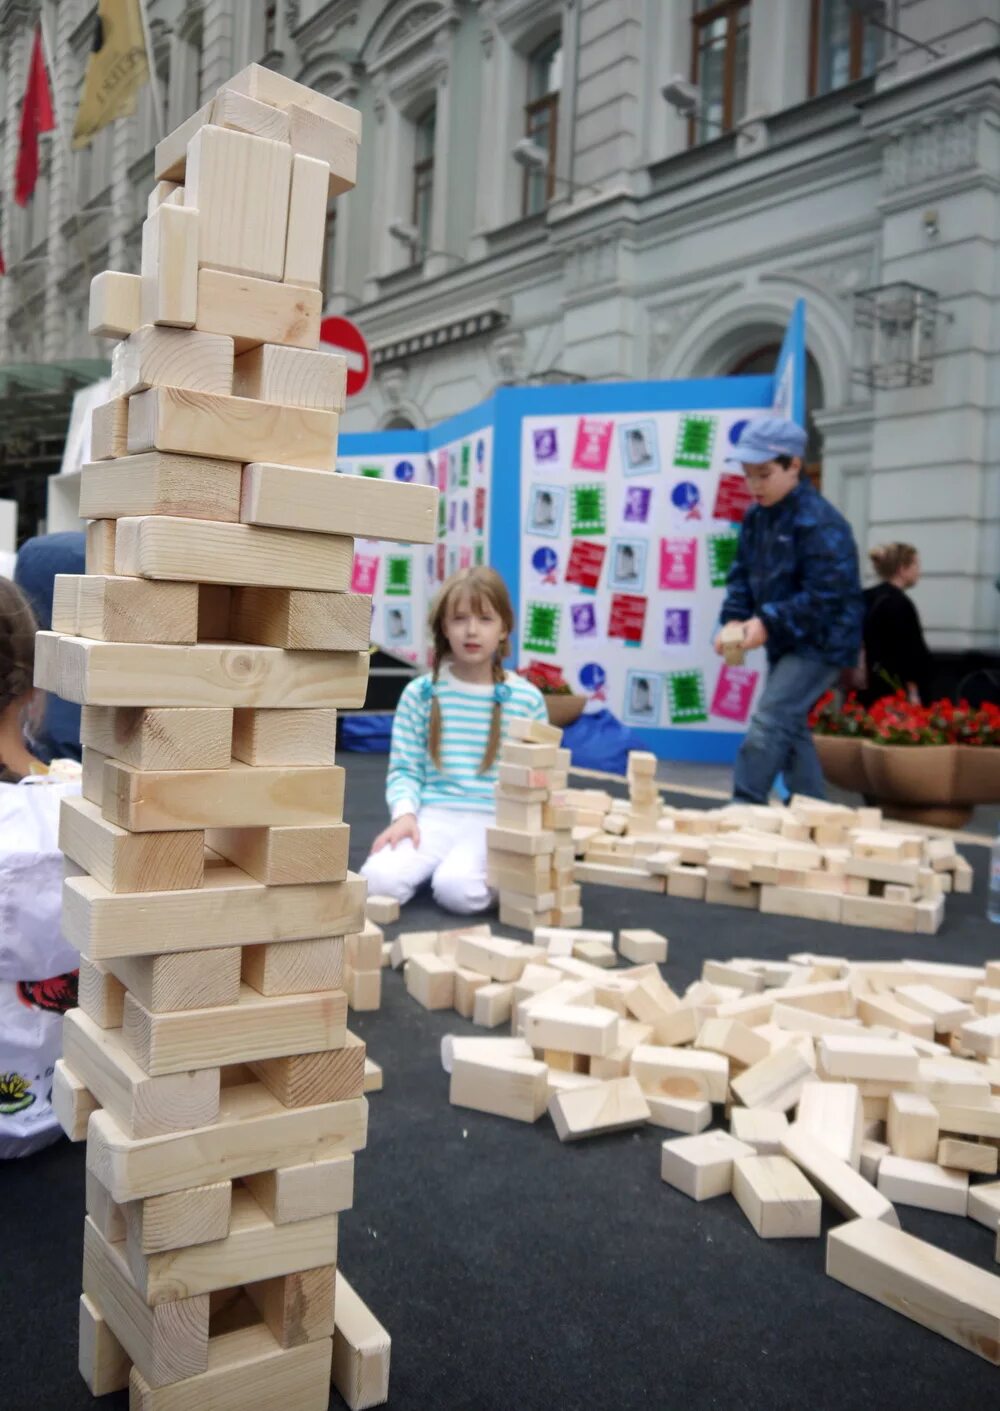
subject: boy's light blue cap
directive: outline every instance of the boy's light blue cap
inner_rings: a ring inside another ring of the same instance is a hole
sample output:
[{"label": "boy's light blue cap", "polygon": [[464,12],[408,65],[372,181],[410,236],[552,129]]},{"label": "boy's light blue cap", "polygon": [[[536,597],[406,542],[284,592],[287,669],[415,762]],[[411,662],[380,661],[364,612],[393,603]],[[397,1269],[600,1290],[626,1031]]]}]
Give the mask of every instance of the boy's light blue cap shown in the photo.
[{"label": "boy's light blue cap", "polygon": [[751,464],[764,463],[782,455],[803,458],[807,443],[807,433],[799,424],[791,420],[777,417],[766,417],[747,424],[743,429],[737,443],[727,458],[729,463]]}]

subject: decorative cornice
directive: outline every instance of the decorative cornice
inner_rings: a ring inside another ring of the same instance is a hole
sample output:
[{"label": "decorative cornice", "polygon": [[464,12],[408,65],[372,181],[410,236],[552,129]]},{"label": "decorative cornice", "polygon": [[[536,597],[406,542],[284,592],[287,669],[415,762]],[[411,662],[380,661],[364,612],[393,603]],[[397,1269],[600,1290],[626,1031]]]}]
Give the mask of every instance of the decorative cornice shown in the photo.
[{"label": "decorative cornice", "polygon": [[883,149],[882,185],[885,193],[890,194],[947,177],[976,166],[979,144],[980,112],[970,108],[960,107],[929,114],[889,133]]}]

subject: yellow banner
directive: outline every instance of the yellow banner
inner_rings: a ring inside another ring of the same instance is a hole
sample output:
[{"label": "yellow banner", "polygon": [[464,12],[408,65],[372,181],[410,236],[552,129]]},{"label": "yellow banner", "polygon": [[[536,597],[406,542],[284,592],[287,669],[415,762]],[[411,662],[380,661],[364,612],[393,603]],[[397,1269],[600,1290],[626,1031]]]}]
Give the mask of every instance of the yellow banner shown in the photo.
[{"label": "yellow banner", "polygon": [[134,113],[138,89],[149,79],[149,69],[140,10],[140,0],[99,0],[93,49],[87,63],[82,97],[75,124],[72,143],[74,150],[86,146],[97,132],[116,118]]}]

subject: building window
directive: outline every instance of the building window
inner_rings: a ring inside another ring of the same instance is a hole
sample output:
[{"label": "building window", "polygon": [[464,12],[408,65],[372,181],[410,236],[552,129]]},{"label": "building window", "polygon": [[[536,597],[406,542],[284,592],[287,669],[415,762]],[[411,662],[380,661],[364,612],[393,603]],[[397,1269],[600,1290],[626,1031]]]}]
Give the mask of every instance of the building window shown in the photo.
[{"label": "building window", "polygon": [[865,22],[862,15],[853,11],[847,0],[811,0],[812,6],[809,92],[813,96],[829,92],[873,73],[882,56],[884,32]]},{"label": "building window", "polygon": [[750,0],[693,0],[692,27],[692,80],[701,93],[701,112],[690,121],[689,140],[692,145],[712,138],[737,126],[746,113],[748,87]]},{"label": "building window", "polygon": [[277,47],[277,5],[276,0],[272,0],[265,6],[264,17],[264,55],[271,54]]},{"label": "building window", "polygon": [[540,212],[553,197],[556,177],[556,149],[559,100],[562,78],[562,39],[557,34],[537,48],[528,58],[528,89],[525,110],[525,136],[546,153],[548,165],[542,170],[525,170],[521,211],[526,216]]},{"label": "building window", "polygon": [[411,252],[416,263],[430,246],[434,188],[434,156],[436,125],[436,107],[432,106],[415,122],[412,212],[412,223],[418,235],[418,241]]}]

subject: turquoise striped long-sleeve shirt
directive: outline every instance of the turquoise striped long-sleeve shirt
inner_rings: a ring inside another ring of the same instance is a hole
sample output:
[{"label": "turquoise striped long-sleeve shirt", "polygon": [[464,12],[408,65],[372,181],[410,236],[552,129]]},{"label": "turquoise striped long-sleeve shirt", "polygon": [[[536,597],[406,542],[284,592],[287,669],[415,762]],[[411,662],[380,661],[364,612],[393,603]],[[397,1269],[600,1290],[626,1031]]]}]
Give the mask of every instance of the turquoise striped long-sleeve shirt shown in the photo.
[{"label": "turquoise striped long-sleeve shirt", "polygon": [[[489,813],[495,809],[496,763],[482,776],[478,772],[488,738],[496,688],[492,685],[477,686],[454,680],[447,666],[441,669],[436,687],[429,675],[414,679],[403,691],[394,716],[386,796],[392,818],[430,806]],[[503,688],[501,736],[507,737],[507,722],[513,717],[544,720],[548,718],[543,696],[535,686],[509,671]],[[428,740],[432,695],[437,694],[442,718],[440,770],[429,755]]]}]

